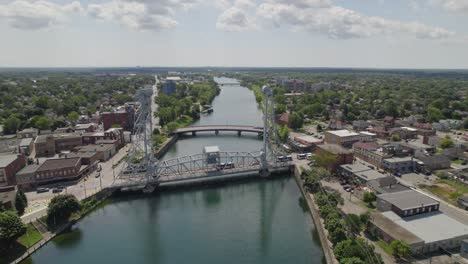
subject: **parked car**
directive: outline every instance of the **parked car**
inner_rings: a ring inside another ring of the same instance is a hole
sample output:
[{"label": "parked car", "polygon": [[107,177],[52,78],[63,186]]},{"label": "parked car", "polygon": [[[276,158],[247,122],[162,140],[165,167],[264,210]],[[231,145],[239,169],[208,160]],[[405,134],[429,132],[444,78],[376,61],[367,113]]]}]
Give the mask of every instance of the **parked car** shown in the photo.
[{"label": "parked car", "polygon": [[302,154],[297,154],[297,158],[298,160],[302,160],[307,158],[307,155],[304,153],[300,153]]},{"label": "parked car", "polygon": [[53,189],[52,188],[52,193],[59,193],[63,191],[64,190],[60,187],[58,187]]},{"label": "parked car", "polygon": [[37,188],[36,192],[39,193],[44,193],[49,191],[49,189],[47,188]]}]

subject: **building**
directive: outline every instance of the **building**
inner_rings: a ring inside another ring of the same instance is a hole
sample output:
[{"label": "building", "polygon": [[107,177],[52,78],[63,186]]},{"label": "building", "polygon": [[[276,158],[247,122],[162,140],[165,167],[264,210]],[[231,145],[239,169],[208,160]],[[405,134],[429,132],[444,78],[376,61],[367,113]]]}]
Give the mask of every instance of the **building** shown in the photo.
[{"label": "building", "polygon": [[103,127],[105,131],[115,126],[117,126],[127,131],[131,131],[133,129],[134,117],[134,108],[130,106],[126,106],[125,108],[117,111],[111,112],[106,112],[102,113]]},{"label": "building", "polygon": [[34,144],[33,145],[34,141],[33,138],[21,138],[18,147],[18,152],[23,154],[27,156],[30,154]]},{"label": "building", "polygon": [[34,142],[34,148],[36,157],[52,156],[56,154],[55,145],[55,141],[53,135],[39,135],[41,136],[37,136]]},{"label": "building", "polygon": [[377,139],[377,135],[373,133],[365,131],[360,131],[359,133],[360,137],[360,141],[365,142],[375,142]]},{"label": "building", "polygon": [[381,178],[367,182],[367,187],[373,191],[377,194],[390,193],[399,192],[407,190],[409,190],[409,188],[399,183],[394,176],[387,176],[383,178]]},{"label": "building", "polygon": [[162,93],[167,95],[171,95],[176,93],[176,89],[177,85],[175,81],[165,79],[167,80],[163,82],[162,87]]},{"label": "building", "polygon": [[416,162],[413,157],[391,157],[393,158],[389,158],[383,159],[382,164],[384,169],[389,171],[393,173],[398,173],[402,174],[406,173],[410,173],[414,171],[416,167]]},{"label": "building", "polygon": [[111,157],[115,155],[116,151],[115,145],[113,144],[101,144],[97,145],[90,145],[80,146],[74,149],[79,153],[88,152],[96,152],[97,154],[97,159],[101,161],[102,162],[109,160]]},{"label": "building", "polygon": [[280,124],[281,125],[286,125],[286,127],[289,123],[289,114],[287,113],[281,113],[283,114],[279,114],[275,116],[275,119],[276,123]]},{"label": "building", "polygon": [[332,171],[336,171],[336,170],[339,165],[348,164],[352,164],[353,162],[353,152],[350,150],[343,147],[339,145],[333,144],[322,144],[317,146],[316,151],[317,154],[324,153],[332,154],[336,156],[336,161],[335,163],[330,165],[329,169]]},{"label": "building", "polygon": [[48,159],[37,168],[35,172],[35,183],[38,185],[47,184],[51,183],[64,181],[77,180],[89,172],[88,170],[88,166],[81,164],[81,158],[77,157],[71,158]]},{"label": "building", "polygon": [[377,209],[382,212],[392,211],[396,214],[401,217],[407,217],[419,214],[438,211],[439,209],[440,202],[434,199],[419,192],[412,190],[408,190],[399,192],[388,193],[377,195]]},{"label": "building", "polygon": [[407,127],[400,127],[398,128],[393,128],[389,130],[390,134],[390,136],[399,136],[401,140],[402,139],[404,140],[409,139],[413,139],[417,138],[418,134],[418,129]]},{"label": "building", "polygon": [[325,133],[324,142],[330,144],[335,144],[346,147],[350,147],[355,143],[359,141],[360,141],[361,137],[358,133],[347,131],[349,130],[337,130],[335,131],[326,131]]},{"label": "building", "polygon": [[0,192],[0,207],[2,207],[9,210],[13,210],[15,209],[15,205],[16,191],[13,185],[12,187],[2,189]]},{"label": "building", "polygon": [[78,134],[57,134],[59,135],[54,135],[55,146],[55,150],[56,152],[60,152],[66,150],[71,150],[77,146],[81,146],[82,144],[82,138],[83,137]]},{"label": "building", "polygon": [[4,187],[9,186],[16,185],[16,181],[15,174],[20,170],[26,165],[26,159],[24,155],[20,154],[7,154],[5,155],[0,155],[0,190]]},{"label": "building", "polygon": [[389,158],[394,155],[390,153],[390,149],[386,147],[382,147],[375,143],[371,142],[358,142],[353,144],[354,156],[356,158],[358,158],[371,164],[378,168],[383,168],[383,159]]},{"label": "building", "polygon": [[75,132],[80,133],[91,133],[95,131],[98,127],[97,124],[92,123],[89,123],[85,124],[77,124],[75,127]]},{"label": "building", "polygon": [[24,190],[31,190],[35,188],[36,186],[36,181],[35,176],[37,169],[42,165],[38,164],[31,164],[33,165],[28,165],[16,173],[16,180],[18,188]]},{"label": "building", "polygon": [[81,158],[81,161],[82,165],[88,165],[91,167],[95,167],[99,161],[99,153],[95,151],[89,151],[87,152],[73,152],[59,155],[61,156],[59,157],[66,158],[73,158],[77,157]]},{"label": "building", "polygon": [[338,174],[345,178],[350,178],[348,179],[354,178],[357,173],[369,170],[371,170],[369,167],[359,163],[356,163],[352,164],[348,164],[340,165],[337,169]]},{"label": "building", "polygon": [[353,129],[358,131],[361,130],[367,130],[369,128],[370,124],[368,121],[362,120],[356,120],[352,122]]},{"label": "building", "polygon": [[294,149],[298,151],[311,151],[315,150],[316,146],[322,144],[322,140],[312,136],[298,136],[294,137],[293,141],[290,142]]},{"label": "building", "polygon": [[437,211],[405,217],[401,217],[401,216],[392,211],[387,211],[382,213],[382,215],[422,240],[424,244],[411,247],[412,251],[423,254],[436,251],[452,251],[460,248],[462,241],[468,239],[468,226],[456,220],[441,212]]},{"label": "building", "polygon": [[346,124],[346,123],[340,120],[333,119],[329,121],[328,126],[330,129],[335,130],[341,130],[345,128]]},{"label": "building", "polygon": [[62,128],[58,128],[54,130],[54,133],[57,134],[62,134],[71,133],[75,132],[73,128],[69,127],[60,127]]},{"label": "building", "polygon": [[447,156],[443,155],[436,155],[432,156],[424,156],[418,157],[419,162],[417,164],[420,170],[432,171],[433,170],[445,169],[450,168],[451,164],[451,160]]},{"label": "building", "polygon": [[468,239],[464,239],[466,240],[463,240],[460,248],[460,254],[463,258],[468,259]]},{"label": "building", "polygon": [[22,130],[17,132],[17,136],[19,139],[26,138],[34,138],[38,136],[39,132],[39,130],[35,128],[26,128]]}]

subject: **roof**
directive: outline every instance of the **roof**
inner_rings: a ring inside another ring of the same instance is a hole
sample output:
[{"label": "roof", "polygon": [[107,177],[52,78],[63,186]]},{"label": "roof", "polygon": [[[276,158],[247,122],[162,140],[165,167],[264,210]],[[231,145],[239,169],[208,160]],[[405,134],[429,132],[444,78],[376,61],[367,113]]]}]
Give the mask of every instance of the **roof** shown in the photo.
[{"label": "roof", "polygon": [[38,131],[38,129],[34,128],[26,128],[22,130],[17,133],[37,133]]},{"label": "roof", "polygon": [[411,245],[424,242],[423,240],[414,234],[399,225],[390,219],[386,217],[381,213],[377,212],[373,212],[375,213],[371,213],[371,218],[372,223],[387,234],[391,234],[392,237],[398,240],[402,240],[408,243],[408,245]]},{"label": "roof", "polygon": [[77,124],[75,127],[76,130],[85,129],[87,129],[93,126],[95,126],[97,125],[93,123],[90,123],[86,124]]},{"label": "roof", "polygon": [[312,136],[306,135],[302,135],[304,136],[298,136],[294,138],[300,140],[302,141],[305,141],[311,143],[321,142],[322,140]]},{"label": "roof", "polygon": [[367,171],[362,171],[355,174],[358,177],[366,181],[370,181],[378,179],[379,179],[387,177],[383,174],[375,170],[365,170]]},{"label": "roof", "polygon": [[75,157],[71,158],[51,159],[46,160],[37,170],[37,172],[52,170],[56,170],[57,169],[74,167],[80,162],[80,158],[78,157]]},{"label": "roof", "polygon": [[65,157],[70,158],[78,157],[83,158],[91,158],[97,155],[97,152],[95,151],[87,151],[85,152],[80,152],[76,153],[72,152],[73,153],[67,153],[65,156]]},{"label": "roof", "polygon": [[441,212],[437,211],[412,216],[403,218],[399,216],[392,211],[382,213],[383,215],[392,221],[420,238],[426,243],[431,243],[455,238],[468,236],[468,226],[461,223]]},{"label": "roof", "polygon": [[176,76],[169,76],[165,79],[168,81],[181,81],[182,79],[180,77]]},{"label": "roof", "polygon": [[392,204],[393,205],[403,210],[415,208],[418,208],[422,206],[426,206],[439,204],[440,202],[428,196],[416,191],[410,189],[410,190],[403,191],[394,193],[387,193],[378,195],[377,197]]},{"label": "roof", "polygon": [[346,137],[355,136],[359,136],[359,134],[354,132],[348,131],[350,130],[338,130],[334,131],[327,131],[327,133],[329,133],[339,137]]},{"label": "roof", "polygon": [[343,147],[339,145],[333,144],[321,144],[323,145],[318,145],[317,147],[331,153],[336,155],[341,154],[350,154],[354,153],[350,150]]},{"label": "roof", "polygon": [[377,134],[366,131],[361,131],[358,133],[362,135],[373,136],[377,136],[375,135]]},{"label": "roof", "polygon": [[21,147],[24,146],[29,146],[33,141],[33,139],[31,138],[22,138],[19,143],[20,148]]},{"label": "roof", "polygon": [[36,143],[45,143],[47,142],[47,138],[52,137],[52,135],[40,135],[36,137],[35,142]]},{"label": "roof", "polygon": [[37,171],[37,169],[43,164],[31,164],[33,165],[28,165],[19,171],[18,171],[16,175],[20,175],[33,173]]},{"label": "roof", "polygon": [[0,168],[3,168],[7,166],[13,162],[18,158],[18,155],[16,154],[8,154],[6,155],[0,155]]},{"label": "roof", "polygon": [[79,146],[75,149],[78,149],[79,152],[97,152],[106,151],[110,149],[114,148],[114,144],[100,144],[98,145],[91,145]]},{"label": "roof", "polygon": [[371,142],[357,142],[353,144],[353,147],[356,147],[366,149],[376,149],[380,146],[378,144]]},{"label": "roof", "polygon": [[367,182],[367,186],[375,191],[379,194],[386,193],[392,193],[399,192],[407,190],[409,190],[409,188],[397,182],[397,180],[392,176],[385,176],[387,177],[381,178]]},{"label": "roof", "polygon": [[436,155],[432,156],[424,156],[418,157],[419,160],[425,164],[431,164],[435,163],[446,162],[450,163],[450,159],[447,156],[443,155]]},{"label": "roof", "polygon": [[218,146],[205,146],[204,149],[204,153],[215,153],[220,152],[220,150]]},{"label": "roof", "polygon": [[390,163],[406,162],[409,162],[414,160],[414,158],[410,156],[406,156],[408,157],[397,157],[387,158],[383,160]]},{"label": "roof", "polygon": [[341,168],[348,171],[352,173],[355,173],[363,171],[370,170],[370,168],[369,167],[359,163],[354,163],[356,164],[348,164],[340,165]]}]

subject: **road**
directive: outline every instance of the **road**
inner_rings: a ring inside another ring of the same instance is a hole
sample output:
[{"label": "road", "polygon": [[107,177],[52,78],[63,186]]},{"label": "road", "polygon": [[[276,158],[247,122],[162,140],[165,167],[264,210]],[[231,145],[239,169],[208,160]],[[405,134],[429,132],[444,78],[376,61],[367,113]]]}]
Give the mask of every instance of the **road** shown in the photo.
[{"label": "road", "polygon": [[153,86],[153,94],[151,99],[152,103],[151,105],[152,113],[152,120],[153,126],[152,130],[155,128],[160,128],[159,123],[159,117],[157,117],[153,114],[157,113],[158,109],[158,105],[156,104],[155,99],[158,95],[158,91],[157,86],[159,82],[158,76],[156,74],[155,77],[155,83]]},{"label": "road", "polygon": [[[124,163],[120,162],[125,156],[130,146],[130,143],[117,152],[112,158],[105,162],[99,164],[102,169],[100,173],[100,177],[96,178],[96,172],[82,179],[74,185],[66,187],[62,193],[73,194],[80,200],[81,200],[101,190],[101,183],[103,188],[111,185],[114,179],[114,169],[117,176],[123,164]],[[48,204],[51,199],[58,194],[54,194],[50,191],[46,193],[27,192],[26,195],[28,199],[29,206],[28,206],[26,214],[21,217],[23,222],[27,223],[46,214]],[[113,170],[113,164],[119,164],[114,168]]]}]

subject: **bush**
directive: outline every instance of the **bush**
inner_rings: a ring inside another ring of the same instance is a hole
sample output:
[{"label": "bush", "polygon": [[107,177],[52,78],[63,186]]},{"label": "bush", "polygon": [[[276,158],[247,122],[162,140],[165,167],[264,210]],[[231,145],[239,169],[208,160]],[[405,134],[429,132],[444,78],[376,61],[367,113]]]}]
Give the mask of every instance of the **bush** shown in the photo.
[{"label": "bush", "polygon": [[15,240],[26,232],[26,226],[22,222],[19,216],[13,211],[5,211],[0,213],[0,242],[5,245],[10,246]]}]

